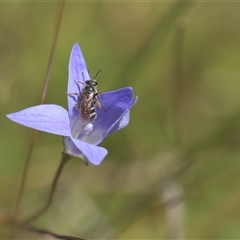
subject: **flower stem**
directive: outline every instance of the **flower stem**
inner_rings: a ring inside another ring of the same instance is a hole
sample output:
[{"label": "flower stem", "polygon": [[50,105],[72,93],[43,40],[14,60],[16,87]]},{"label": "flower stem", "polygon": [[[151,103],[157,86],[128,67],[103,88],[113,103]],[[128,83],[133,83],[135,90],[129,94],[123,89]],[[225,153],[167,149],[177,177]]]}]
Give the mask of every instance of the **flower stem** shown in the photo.
[{"label": "flower stem", "polygon": [[58,8],[56,14],[55,32],[54,33],[52,45],[47,70],[45,78],[44,87],[42,93],[41,100],[41,104],[43,104],[44,103],[46,94],[49,81],[50,77],[50,75],[52,68],[53,60],[55,53],[55,51],[57,43],[58,36],[60,28],[61,18],[62,20],[62,15],[64,7],[65,2],[64,0],[58,2]]},{"label": "flower stem", "polygon": [[16,204],[14,214],[14,221],[12,221],[12,230],[11,230],[9,238],[11,239],[14,238],[18,225],[17,226],[18,217],[20,214],[20,209],[24,192],[24,188],[26,181],[28,173],[28,168],[29,168],[32,151],[36,141],[38,131],[34,130],[31,140],[30,146],[28,152],[25,162],[22,176],[19,190]]},{"label": "flower stem", "polygon": [[25,219],[26,220],[21,221],[20,225],[25,225],[29,224],[29,223],[37,218],[45,212],[50,206],[52,202],[54,194],[55,193],[59,178],[66,163],[72,158],[71,156],[66,154],[62,154],[62,157],[61,162],[58,168],[54,178],[52,184],[49,196],[46,202],[42,207],[42,208],[38,210],[38,211]]},{"label": "flower stem", "polygon": [[[18,194],[17,199],[17,200],[14,212],[14,217],[15,221],[13,221],[12,231],[11,232],[9,238],[14,238],[15,233],[17,229],[17,227],[16,223],[20,214],[20,210],[23,196],[24,192],[24,188],[26,181],[26,180],[28,173],[28,168],[29,168],[32,151],[36,140],[37,135],[37,131],[35,130],[32,137],[30,147],[26,158],[22,177]],[[64,1],[59,1],[58,3],[58,7],[56,15],[56,23],[53,41],[50,56],[46,75],[45,80],[44,86],[40,103],[43,104],[45,99],[46,93],[47,88],[50,76],[50,74],[52,67],[53,57],[54,55],[59,32],[62,15],[63,10],[64,6]]]}]

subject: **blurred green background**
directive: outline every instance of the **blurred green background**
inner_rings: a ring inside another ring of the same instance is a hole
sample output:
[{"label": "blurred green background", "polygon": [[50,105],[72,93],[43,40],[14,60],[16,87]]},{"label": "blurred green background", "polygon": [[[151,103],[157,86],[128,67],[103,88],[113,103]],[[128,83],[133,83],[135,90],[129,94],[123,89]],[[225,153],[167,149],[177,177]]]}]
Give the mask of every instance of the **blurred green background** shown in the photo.
[{"label": "blurred green background", "polygon": [[[240,46],[240,3],[165,2],[66,2],[64,9],[49,86],[45,102],[58,104],[67,107],[66,94],[69,55],[74,42],[79,42],[92,76],[101,68],[102,72],[98,76],[99,89],[105,91],[132,86],[135,94],[140,99],[131,111],[131,120],[129,126],[104,140],[101,145],[107,148],[109,153],[101,165],[97,167],[91,166],[87,167],[78,159],[74,159],[68,163],[62,174],[52,206],[42,217],[34,221],[33,225],[61,234],[97,239],[239,239],[240,235]],[[56,18],[57,2],[36,2],[14,3],[0,2],[0,9],[0,205],[0,213],[13,214],[24,164],[33,131],[10,121],[4,115],[35,105],[39,104],[51,48]],[[46,199],[53,176],[58,166],[63,148],[61,137],[39,132],[29,171],[21,214],[22,218],[38,209]],[[19,232],[18,239],[47,239],[49,238],[27,232]],[[9,231],[9,226],[0,225],[0,238],[5,239]]]}]

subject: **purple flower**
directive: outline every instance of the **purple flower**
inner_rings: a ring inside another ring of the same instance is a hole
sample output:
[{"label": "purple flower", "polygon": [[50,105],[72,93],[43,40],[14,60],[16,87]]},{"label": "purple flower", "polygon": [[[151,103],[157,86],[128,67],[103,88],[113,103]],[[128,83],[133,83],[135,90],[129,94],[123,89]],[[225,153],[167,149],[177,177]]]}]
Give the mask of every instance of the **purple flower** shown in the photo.
[{"label": "purple flower", "polygon": [[89,75],[83,55],[78,44],[77,43],[73,46],[69,62],[68,93],[78,93],[76,94],[68,94],[68,111],[60,106],[52,104],[45,104],[31,107],[18,112],[8,114],[7,117],[13,121],[25,126],[38,130],[62,136],[64,136],[64,144],[65,148],[64,153],[68,154],[72,156],[81,158],[87,165],[89,160],[89,162],[94,165],[99,165],[107,154],[107,149],[97,146],[97,145],[101,143],[105,137],[127,126],[129,122],[130,108],[136,103],[137,98],[133,99],[133,91],[131,87],[123,88],[115,91],[105,92],[97,95],[97,98],[101,104],[102,110],[95,105],[96,117],[92,120],[90,120],[85,123],[80,119],[80,112],[76,105],[81,99],[80,93],[84,86],[85,81],[91,79]]}]

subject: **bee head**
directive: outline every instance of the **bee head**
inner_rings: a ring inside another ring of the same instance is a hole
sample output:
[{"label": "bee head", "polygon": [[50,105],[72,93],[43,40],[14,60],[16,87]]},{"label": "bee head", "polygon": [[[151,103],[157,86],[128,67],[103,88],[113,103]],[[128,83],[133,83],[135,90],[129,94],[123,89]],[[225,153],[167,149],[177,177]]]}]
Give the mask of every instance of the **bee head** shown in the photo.
[{"label": "bee head", "polygon": [[94,87],[90,85],[86,85],[83,90],[84,93],[89,95],[95,91]]},{"label": "bee head", "polygon": [[97,86],[97,81],[93,79],[89,80],[86,80],[85,84],[86,83],[88,85],[95,87]]}]

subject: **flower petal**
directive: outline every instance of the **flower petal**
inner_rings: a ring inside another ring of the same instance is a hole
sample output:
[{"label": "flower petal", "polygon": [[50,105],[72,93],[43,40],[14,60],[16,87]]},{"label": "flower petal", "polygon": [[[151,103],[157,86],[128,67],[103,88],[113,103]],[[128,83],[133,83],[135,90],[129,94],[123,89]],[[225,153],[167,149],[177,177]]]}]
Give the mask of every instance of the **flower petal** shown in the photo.
[{"label": "flower petal", "polygon": [[[122,114],[122,115],[111,127],[106,134],[107,135],[113,134],[115,132],[127,126],[129,122],[130,118],[130,110],[126,110],[126,112]],[[132,102],[130,106],[129,105],[129,109],[137,102],[138,98],[137,96]]]},{"label": "flower petal", "polygon": [[[87,163],[86,158],[91,164],[95,165],[99,165],[105,157],[107,155],[108,151],[104,148],[93,145],[87,143],[71,137],[64,137],[65,151],[67,153],[73,156],[81,158],[84,162],[84,163],[88,165],[88,161]],[[83,158],[85,157],[86,159]]]},{"label": "flower petal", "polygon": [[69,136],[71,135],[69,123],[69,118],[68,113],[65,109],[60,106],[52,104],[43,104],[45,105],[40,105],[32,107],[13,113],[7,115],[8,118],[13,121],[22,125],[41,131],[59,135],[64,136]]},{"label": "flower petal", "polygon": [[65,149],[63,153],[67,154],[71,156],[80,158],[86,165],[88,165],[88,161],[84,156],[83,154],[77,147],[71,139],[71,137],[66,137],[62,138],[64,139],[64,145]]},{"label": "flower petal", "polygon": [[129,120],[129,113],[130,108],[134,105],[137,99],[133,99],[133,93],[132,88],[128,87],[114,91],[108,92],[98,95],[98,99],[102,105],[103,109],[96,107],[96,111],[97,115],[96,119],[92,121],[93,129],[91,133],[88,133],[88,136],[85,141],[92,144],[97,145],[109,134],[114,132],[124,127],[128,124]]},{"label": "flower petal", "polygon": [[[90,78],[86,64],[83,55],[79,46],[78,43],[75,43],[72,49],[69,62],[69,66],[68,87],[68,91],[67,89],[68,97],[68,105],[71,128],[71,130],[74,124],[79,116],[79,112],[76,107],[76,102],[80,101],[79,100],[79,96],[73,94],[79,94],[79,91],[80,93],[82,89],[82,85],[80,82],[84,82],[90,79]],[[79,82],[75,82],[77,81],[81,81]]]}]

